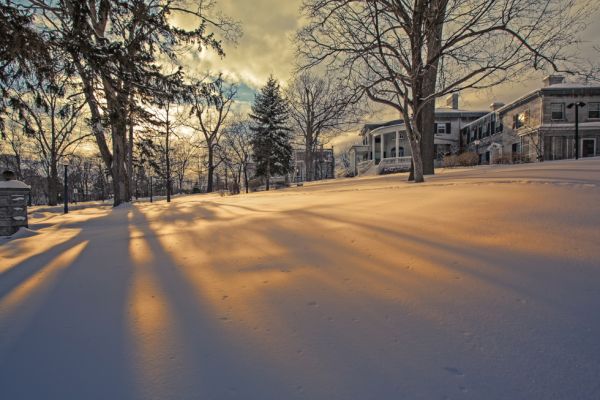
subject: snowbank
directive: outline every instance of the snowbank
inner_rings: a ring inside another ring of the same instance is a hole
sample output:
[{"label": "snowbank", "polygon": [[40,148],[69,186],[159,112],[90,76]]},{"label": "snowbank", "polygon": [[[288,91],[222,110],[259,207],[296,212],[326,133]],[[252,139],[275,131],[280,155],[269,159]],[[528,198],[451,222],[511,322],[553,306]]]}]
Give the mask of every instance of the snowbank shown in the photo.
[{"label": "snowbank", "polygon": [[0,181],[0,189],[31,189],[29,188],[31,187],[23,182],[16,180],[12,180],[8,181]]},{"label": "snowbank", "polygon": [[406,183],[403,175],[351,179],[241,196],[189,196],[166,202],[136,204],[130,207],[84,209],[50,219],[37,235],[0,246],[0,386],[3,399],[360,399],[600,399],[600,312],[600,228],[600,159],[444,171],[421,184]]}]

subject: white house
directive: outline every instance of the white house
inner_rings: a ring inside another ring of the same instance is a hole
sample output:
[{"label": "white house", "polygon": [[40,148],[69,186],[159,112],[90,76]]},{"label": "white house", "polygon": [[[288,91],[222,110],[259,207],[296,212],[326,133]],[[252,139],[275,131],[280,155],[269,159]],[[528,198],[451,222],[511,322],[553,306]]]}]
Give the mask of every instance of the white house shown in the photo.
[{"label": "white house", "polygon": [[[350,154],[352,167],[355,176],[370,173],[381,173],[389,171],[405,171],[410,168],[411,158],[411,151],[403,120],[393,120],[382,123],[366,124],[361,131],[362,142],[351,147]],[[460,134],[462,127],[488,113],[487,111],[472,111],[459,109],[458,94],[454,94],[447,99],[447,107],[435,109],[434,140],[434,148],[436,159],[440,160],[445,154],[457,152],[461,147],[461,138]]]}]

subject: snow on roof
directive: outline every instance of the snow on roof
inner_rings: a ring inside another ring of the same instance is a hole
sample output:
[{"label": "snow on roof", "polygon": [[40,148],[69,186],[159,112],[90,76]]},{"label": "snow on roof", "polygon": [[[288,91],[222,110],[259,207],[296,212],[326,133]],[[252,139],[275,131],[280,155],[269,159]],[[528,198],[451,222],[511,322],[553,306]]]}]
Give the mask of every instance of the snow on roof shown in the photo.
[{"label": "snow on roof", "polygon": [[23,182],[16,180],[12,180],[8,181],[0,181],[0,189],[6,188],[7,189],[30,189],[30,186],[26,184]]},{"label": "snow on roof", "polygon": [[486,113],[489,111],[485,110],[467,110],[463,109],[443,108],[436,108],[435,111],[436,114],[450,113],[463,114],[477,114]]},{"label": "snow on roof", "polygon": [[[574,124],[572,122],[570,123],[556,123],[544,124],[543,127],[546,128],[555,128],[559,129],[566,128],[573,128]],[[600,121],[592,121],[590,122],[581,122],[578,124],[580,129],[584,129],[589,128],[589,129],[600,128]]]},{"label": "snow on roof", "polygon": [[542,87],[541,90],[564,89],[600,89],[600,85],[595,84],[577,83],[561,83],[557,84],[554,84],[546,87]]},{"label": "snow on roof", "polygon": [[520,103],[535,95],[539,93],[546,92],[559,91],[578,90],[593,89],[600,90],[600,85],[595,84],[575,83],[561,83],[539,88],[529,92],[513,101],[512,101],[495,111],[498,112],[508,110]]},{"label": "snow on roof", "polygon": [[[443,114],[456,114],[460,115],[464,114],[473,115],[482,115],[488,113],[488,111],[474,110],[455,109],[451,108],[442,107],[438,108],[435,108],[435,112],[436,116],[443,116]],[[375,123],[371,123],[365,124],[361,131],[361,135],[364,135],[365,133],[379,128],[388,127],[399,125],[404,125],[404,120],[400,119],[391,120]]]}]

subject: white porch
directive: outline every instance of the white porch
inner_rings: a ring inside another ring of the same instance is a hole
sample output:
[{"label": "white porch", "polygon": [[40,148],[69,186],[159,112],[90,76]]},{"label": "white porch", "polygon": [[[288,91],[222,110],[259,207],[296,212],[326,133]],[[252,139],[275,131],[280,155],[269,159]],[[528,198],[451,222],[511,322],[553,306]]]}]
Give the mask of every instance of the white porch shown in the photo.
[{"label": "white porch", "polygon": [[412,159],[409,145],[406,139],[405,132],[397,128],[390,132],[390,127],[383,127],[370,132],[370,145],[371,149],[369,159],[373,165],[377,165],[377,172],[380,173],[386,169],[395,170],[404,170],[409,171]]}]

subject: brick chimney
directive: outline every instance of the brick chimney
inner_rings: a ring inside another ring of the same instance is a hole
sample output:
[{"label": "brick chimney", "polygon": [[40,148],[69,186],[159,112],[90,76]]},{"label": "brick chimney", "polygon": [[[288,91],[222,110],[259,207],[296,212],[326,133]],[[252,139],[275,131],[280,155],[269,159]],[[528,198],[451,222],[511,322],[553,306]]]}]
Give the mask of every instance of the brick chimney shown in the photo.
[{"label": "brick chimney", "polygon": [[543,83],[544,87],[552,86],[552,85],[564,83],[565,79],[566,78],[562,75],[549,75],[543,79]]},{"label": "brick chimney", "polygon": [[459,94],[457,93],[453,93],[446,98],[446,106],[456,110],[457,109],[459,108]]}]

